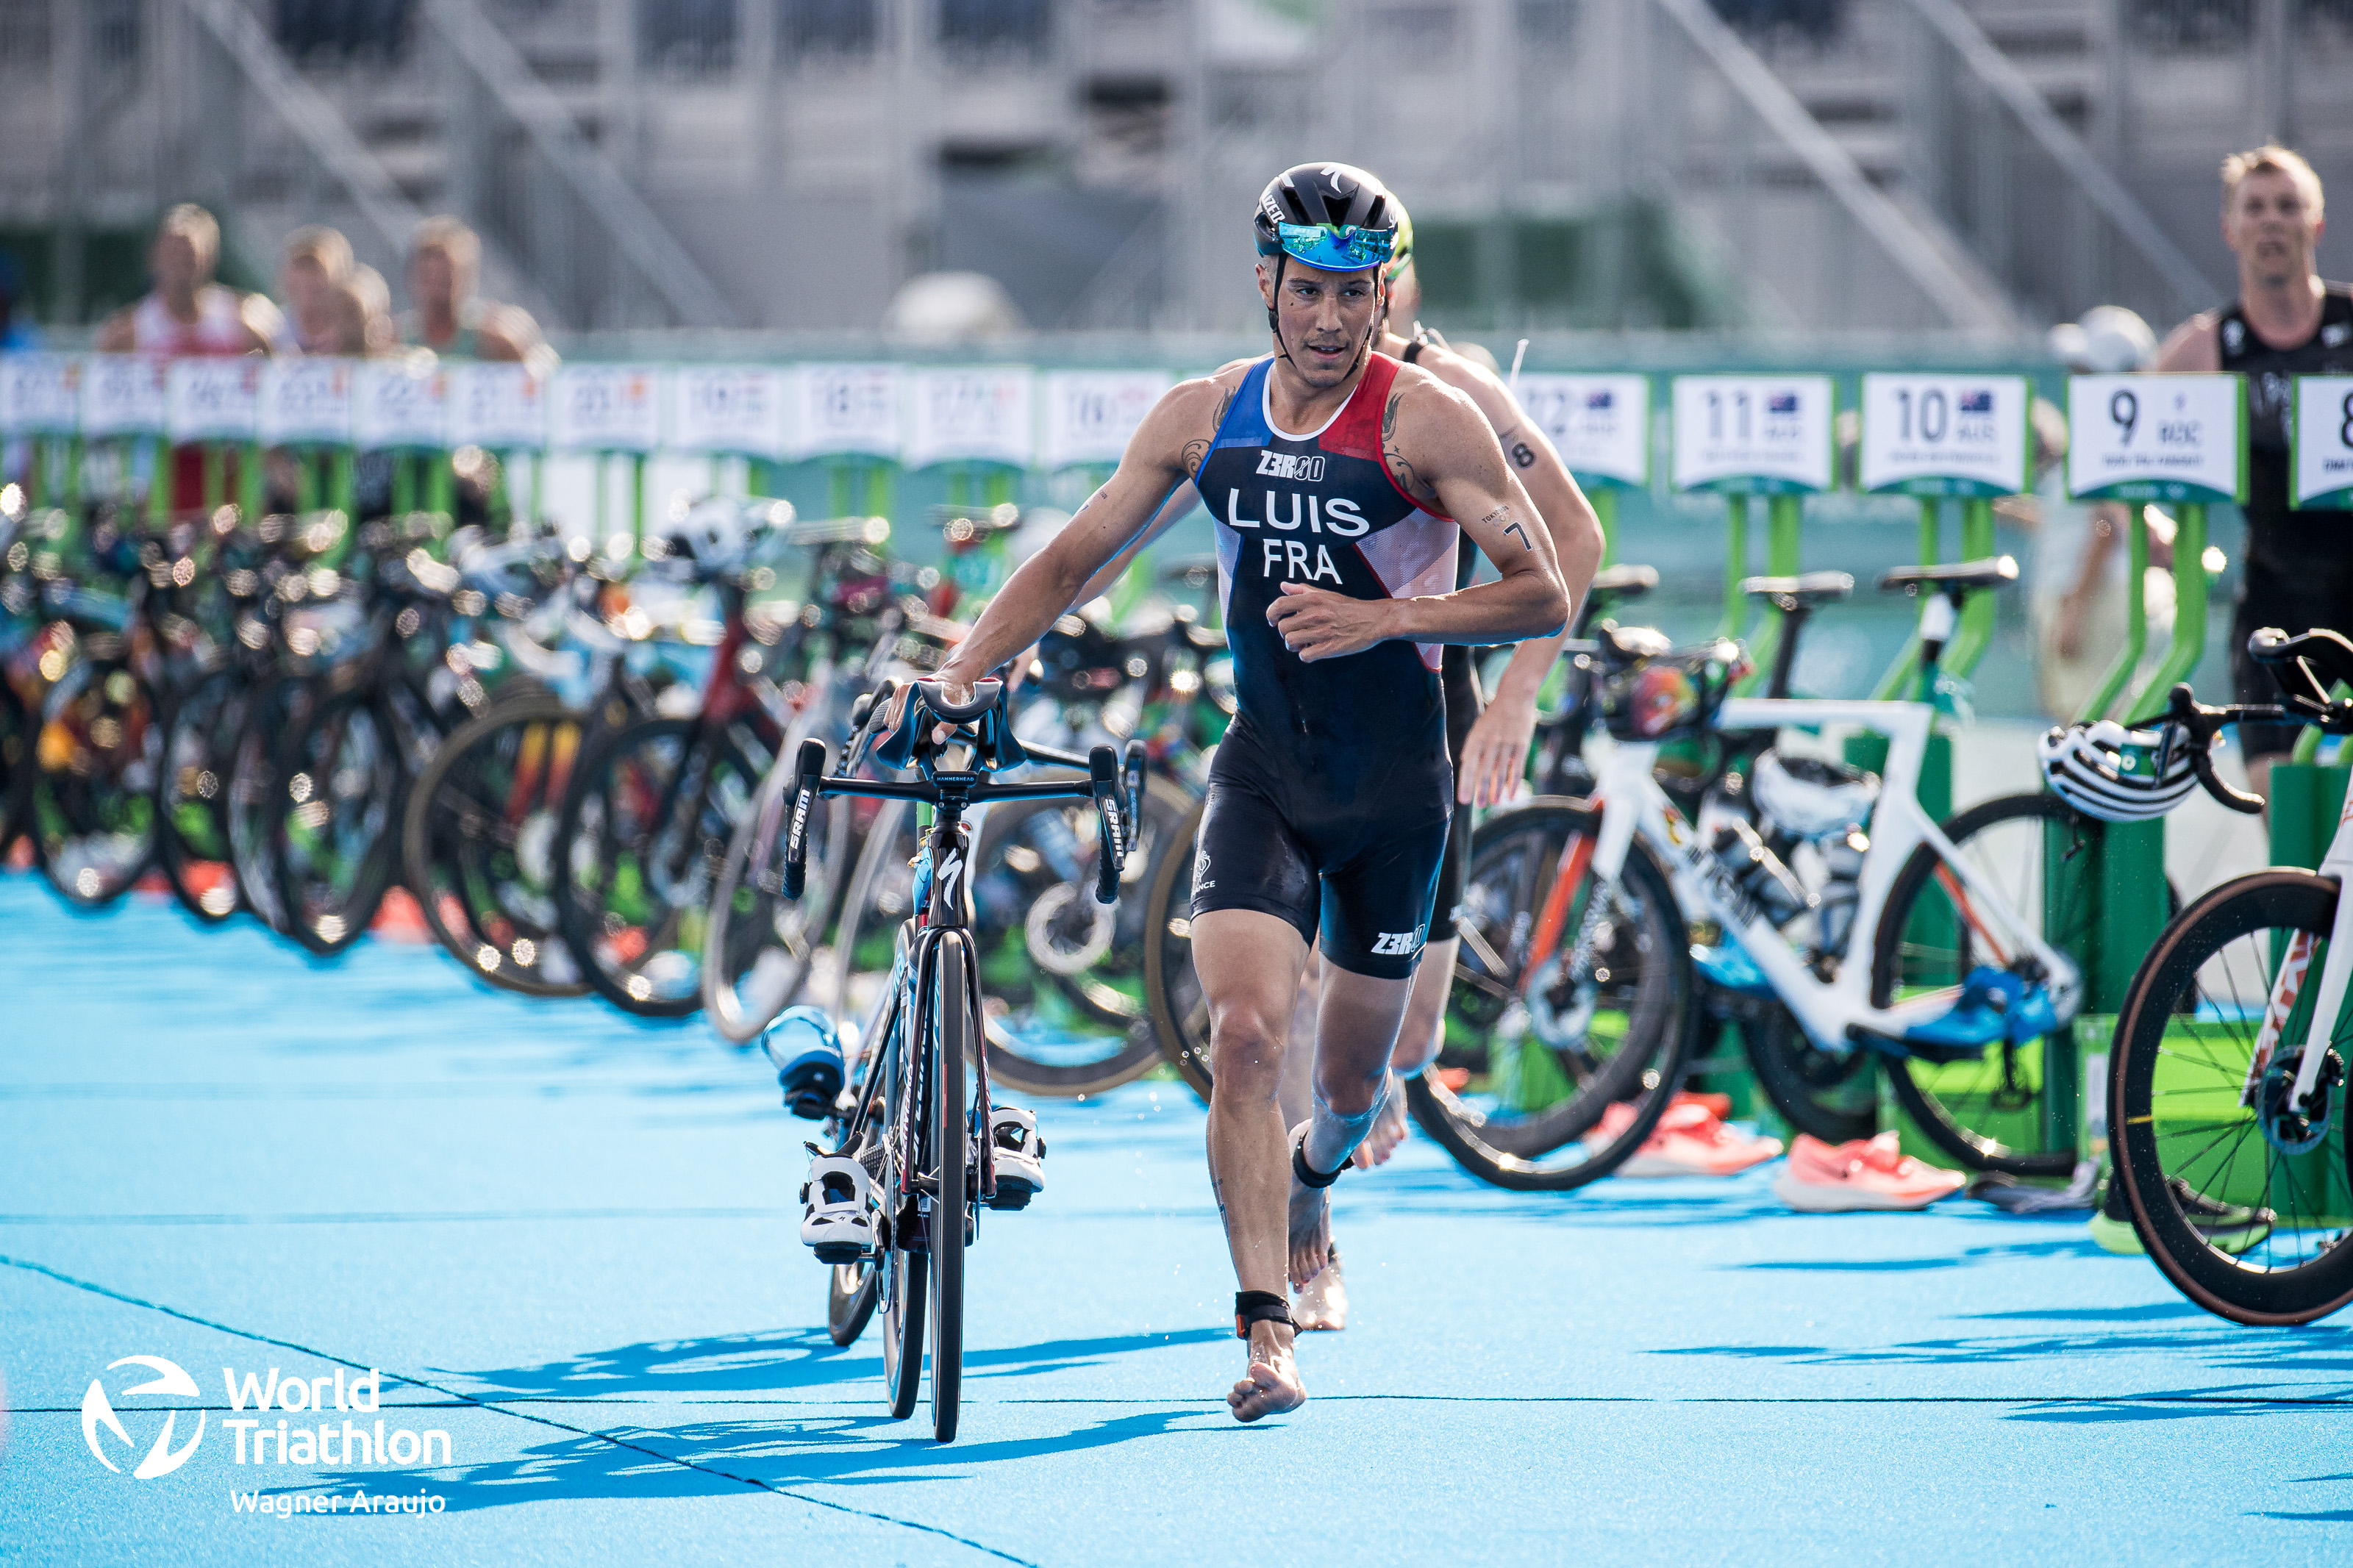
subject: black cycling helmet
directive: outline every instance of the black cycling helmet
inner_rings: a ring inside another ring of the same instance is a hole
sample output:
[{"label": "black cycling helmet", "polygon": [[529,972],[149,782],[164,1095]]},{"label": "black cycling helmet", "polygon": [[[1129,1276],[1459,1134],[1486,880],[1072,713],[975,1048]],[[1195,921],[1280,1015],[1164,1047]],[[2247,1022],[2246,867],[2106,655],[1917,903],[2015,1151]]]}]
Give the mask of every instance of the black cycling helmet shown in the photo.
[{"label": "black cycling helmet", "polygon": [[[1279,231],[1282,225],[1314,225],[1388,233],[1395,239],[1399,206],[1377,178],[1360,169],[1342,163],[1327,163],[1297,165],[1278,175],[1263,190],[1252,220],[1258,254],[1273,258],[1284,249]],[[1388,258],[1385,255],[1366,266],[1377,266]],[[1299,255],[1297,258],[1314,263],[1312,258]]]}]

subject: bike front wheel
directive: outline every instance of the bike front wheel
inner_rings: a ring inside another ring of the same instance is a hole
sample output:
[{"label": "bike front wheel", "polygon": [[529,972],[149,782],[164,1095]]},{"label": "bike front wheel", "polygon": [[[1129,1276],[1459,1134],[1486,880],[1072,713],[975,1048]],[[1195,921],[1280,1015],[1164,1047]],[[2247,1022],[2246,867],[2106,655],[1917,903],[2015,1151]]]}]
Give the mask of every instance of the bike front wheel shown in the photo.
[{"label": "bike front wheel", "polygon": [[[2045,1097],[2047,1068],[2064,1058],[2070,1073],[2077,1046],[2072,1026],[2023,1042],[1995,1042],[1978,1057],[1944,1064],[1900,1058],[1887,1061],[1890,1088],[1913,1121],[1936,1146],[1968,1169],[2030,1175],[2067,1175],[2077,1161],[2073,1108]],[[2064,875],[2051,851],[2055,842],[2062,857],[2083,818],[2054,795],[2028,795],[1989,800],[1943,823],[1942,829],[1969,867],[2045,944],[2063,952],[2084,952],[2096,910],[2089,878]],[[2006,966],[2000,940],[1976,917],[1968,898],[1934,846],[1924,844],[1908,858],[1891,887],[1875,941],[1871,996],[1883,1008],[1909,997],[1958,986],[1975,968]]]},{"label": "bike front wheel", "polygon": [[[2232,880],[2198,900],[2165,930],[2137,973],[2124,1005],[2107,1089],[2114,1159],[2139,1237],[2168,1279],[2197,1305],[2236,1322],[2266,1327],[2309,1323],[2353,1301],[2353,1136],[2347,1125],[2347,1057],[2353,1057],[2353,1010],[2343,1008],[2316,1033],[2324,1057],[2309,1100],[2295,1097],[2327,961],[2340,889],[2334,880],[2299,870],[2271,869]],[[2277,1004],[2284,1016],[2274,1047],[2258,1058],[2266,1011]]]},{"label": "bike front wheel", "polygon": [[955,1437],[960,1408],[966,1249],[978,1184],[970,1157],[972,1110],[966,1096],[965,1057],[977,1044],[973,991],[966,967],[966,949],[952,933],[936,949],[933,1022],[936,1038],[931,1056],[934,1075],[931,1099],[936,1192],[927,1230],[931,1267],[933,1334],[931,1377],[935,1440],[944,1443]]}]

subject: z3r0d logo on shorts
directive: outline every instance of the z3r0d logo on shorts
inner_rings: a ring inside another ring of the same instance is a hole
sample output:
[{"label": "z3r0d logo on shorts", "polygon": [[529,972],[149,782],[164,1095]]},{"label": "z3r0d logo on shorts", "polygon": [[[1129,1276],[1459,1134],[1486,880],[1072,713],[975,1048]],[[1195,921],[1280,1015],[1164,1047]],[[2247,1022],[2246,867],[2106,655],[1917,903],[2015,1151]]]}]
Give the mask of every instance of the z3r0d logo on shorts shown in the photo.
[{"label": "z3r0d logo on shorts", "polygon": [[1419,949],[1422,931],[1418,930],[1398,932],[1380,932],[1371,950],[1372,955],[1386,956],[1409,956]]},{"label": "z3r0d logo on shorts", "polygon": [[[101,1428],[111,1435],[127,1455],[139,1446],[118,1414],[101,1379],[93,1379],[81,1404],[81,1425],[85,1441],[95,1458],[110,1471],[121,1472],[100,1438]],[[137,1364],[159,1374],[153,1379],[119,1389],[112,1398],[125,1401],[144,1397],[198,1398],[199,1392],[192,1377],[175,1363],[159,1357],[134,1355],[110,1363],[107,1371]],[[178,1411],[166,1409],[152,1444],[131,1475],[142,1482],[166,1475],[181,1467],[195,1452],[204,1434],[206,1415],[199,1410],[195,1432],[175,1451],[172,1447]],[[134,1418],[143,1430],[152,1411],[133,1410]]]}]

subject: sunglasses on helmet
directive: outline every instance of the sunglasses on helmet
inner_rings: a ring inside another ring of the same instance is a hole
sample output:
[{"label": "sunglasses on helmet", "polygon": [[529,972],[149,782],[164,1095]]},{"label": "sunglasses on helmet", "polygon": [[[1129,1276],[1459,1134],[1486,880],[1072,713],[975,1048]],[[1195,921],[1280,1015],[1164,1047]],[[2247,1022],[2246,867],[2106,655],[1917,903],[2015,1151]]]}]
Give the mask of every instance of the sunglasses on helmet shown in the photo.
[{"label": "sunglasses on helmet", "polygon": [[1388,262],[1396,243],[1396,229],[1347,225],[1282,223],[1276,226],[1280,249],[1296,260],[1324,270],[1345,272],[1380,267]]}]

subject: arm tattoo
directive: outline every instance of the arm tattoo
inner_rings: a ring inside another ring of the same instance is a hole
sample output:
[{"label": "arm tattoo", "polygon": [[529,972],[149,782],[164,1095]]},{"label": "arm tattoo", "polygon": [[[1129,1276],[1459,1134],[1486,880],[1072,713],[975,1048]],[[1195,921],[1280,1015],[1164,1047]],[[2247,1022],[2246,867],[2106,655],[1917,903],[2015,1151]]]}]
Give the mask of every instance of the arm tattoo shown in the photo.
[{"label": "arm tattoo", "polygon": [[1435,489],[1418,475],[1413,467],[1395,447],[1385,447],[1383,458],[1401,489],[1418,500],[1435,499]]},{"label": "arm tattoo", "polygon": [[1188,477],[1198,477],[1199,468],[1212,445],[1209,440],[1197,439],[1187,444],[1182,450],[1181,462],[1185,471]]},{"label": "arm tattoo", "polygon": [[1187,442],[1181,451],[1180,461],[1187,477],[1197,477],[1199,468],[1213,445],[1217,431],[1220,429],[1236,395],[1237,387],[1228,387],[1223,390],[1210,421],[1210,437]]},{"label": "arm tattoo", "polygon": [[1508,448],[1508,455],[1515,466],[1524,469],[1532,467],[1535,460],[1535,455],[1532,447],[1525,441],[1516,442]]},{"label": "arm tattoo", "polygon": [[1519,521],[1511,518],[1511,507],[1505,506],[1497,509],[1479,520],[1481,525],[1489,526],[1500,524],[1503,531],[1518,537],[1525,550],[1532,550],[1533,546]]},{"label": "arm tattoo", "polygon": [[1398,408],[1402,395],[1402,392],[1393,391],[1386,403],[1381,426],[1381,432],[1385,444],[1394,436]]}]

